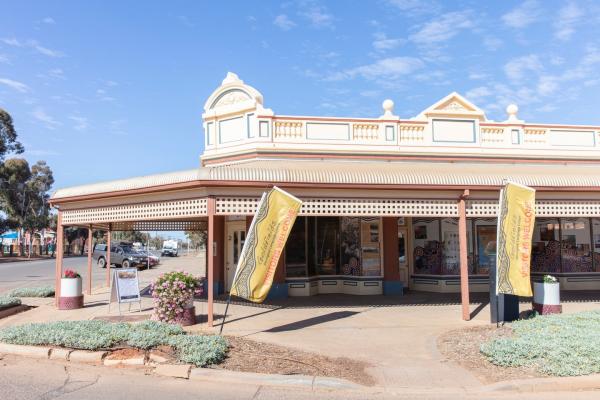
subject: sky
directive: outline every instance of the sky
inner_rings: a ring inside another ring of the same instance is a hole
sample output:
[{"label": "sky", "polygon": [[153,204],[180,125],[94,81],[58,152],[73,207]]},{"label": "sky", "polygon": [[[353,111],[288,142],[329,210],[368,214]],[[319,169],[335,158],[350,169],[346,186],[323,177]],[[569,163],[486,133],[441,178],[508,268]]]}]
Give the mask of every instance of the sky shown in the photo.
[{"label": "sky", "polygon": [[0,107],[11,113],[28,161],[46,160],[55,173],[55,188],[198,167],[203,147],[202,115],[204,102],[230,70],[263,93],[265,105],[277,114],[362,117],[380,117],[382,100],[394,99],[396,115],[408,119],[455,90],[485,110],[489,119],[504,120],[507,104],[518,103],[520,118],[532,122],[600,125],[600,1],[455,1],[383,0],[361,1],[239,1],[235,2],[181,1],[22,1],[5,1],[0,16]]}]

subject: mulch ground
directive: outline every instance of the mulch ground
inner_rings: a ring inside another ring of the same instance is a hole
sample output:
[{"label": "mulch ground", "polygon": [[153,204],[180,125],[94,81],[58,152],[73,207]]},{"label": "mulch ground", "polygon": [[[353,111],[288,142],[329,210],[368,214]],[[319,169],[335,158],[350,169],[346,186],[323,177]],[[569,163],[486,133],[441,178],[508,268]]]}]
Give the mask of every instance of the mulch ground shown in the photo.
[{"label": "mulch ground", "polygon": [[535,378],[547,376],[530,367],[503,367],[497,366],[489,362],[480,352],[480,346],[485,342],[497,337],[504,337],[512,335],[512,329],[507,326],[497,328],[494,326],[480,326],[450,331],[440,336],[437,343],[439,349],[443,356],[452,361],[467,369],[475,375],[482,383],[487,384],[508,380]]},{"label": "mulch ground", "polygon": [[360,361],[343,358],[334,358],[312,353],[305,352],[281,346],[259,342],[232,336],[227,336],[230,347],[226,359],[214,368],[245,372],[291,375],[315,375],[336,378],[343,378],[364,385],[374,385],[375,381],[365,370],[370,365]]}]

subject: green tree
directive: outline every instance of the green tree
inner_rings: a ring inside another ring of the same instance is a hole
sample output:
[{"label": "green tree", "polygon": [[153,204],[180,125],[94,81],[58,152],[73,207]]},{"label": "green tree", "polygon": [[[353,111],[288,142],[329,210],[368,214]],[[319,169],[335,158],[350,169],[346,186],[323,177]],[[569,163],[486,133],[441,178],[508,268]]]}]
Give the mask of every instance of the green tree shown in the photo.
[{"label": "green tree", "polygon": [[4,161],[0,168],[0,179],[3,183],[3,187],[0,193],[0,200],[9,223],[17,226],[23,236],[28,232],[31,239],[34,233],[48,226],[50,222],[48,202],[50,189],[54,181],[51,169],[44,161],[39,161],[31,167],[25,159],[13,158]]},{"label": "green tree", "polygon": [[0,109],[0,162],[4,160],[5,156],[10,153],[18,154],[22,153],[24,149],[20,142],[17,139],[17,134],[14,128],[13,122],[12,118],[8,112],[1,108]]},{"label": "green tree", "polygon": [[196,249],[201,248],[205,246],[207,238],[207,232],[205,231],[185,231],[185,233],[187,237],[190,241],[190,247]]}]

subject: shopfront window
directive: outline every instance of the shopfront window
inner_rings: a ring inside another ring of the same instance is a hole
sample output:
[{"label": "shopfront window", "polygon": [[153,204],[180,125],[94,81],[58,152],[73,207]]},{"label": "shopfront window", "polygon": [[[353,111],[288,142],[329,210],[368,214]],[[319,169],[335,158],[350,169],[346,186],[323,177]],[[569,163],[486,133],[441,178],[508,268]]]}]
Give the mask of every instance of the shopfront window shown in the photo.
[{"label": "shopfront window", "polygon": [[592,230],[593,234],[592,238],[593,242],[593,263],[595,272],[600,272],[600,219],[596,218],[592,218]]},{"label": "shopfront window", "polygon": [[440,238],[440,219],[413,219],[413,248],[414,270],[414,274],[440,274],[442,262],[442,246]]},{"label": "shopfront window", "polygon": [[536,218],[532,239],[532,249],[531,272],[542,272],[555,273],[561,271],[560,229],[559,219],[555,218]]},{"label": "shopfront window", "polygon": [[566,273],[575,272],[593,272],[591,245],[591,237],[589,219],[585,218],[575,218],[569,219],[565,218],[561,220],[561,238],[562,272]]},{"label": "shopfront window", "polygon": [[382,276],[381,245],[381,219],[377,217],[372,218],[362,217],[298,217],[292,229],[285,250],[286,277],[291,278],[308,277],[322,275],[375,276]]},{"label": "shopfront window", "polygon": [[344,275],[357,276],[361,275],[361,258],[360,235],[360,218],[356,217],[340,217],[341,233],[341,253],[342,269],[341,273]]},{"label": "shopfront window", "polygon": [[340,246],[338,238],[339,238],[339,218],[335,217],[321,217],[316,219],[317,221],[316,227],[317,229],[316,241],[317,249],[317,275],[335,275],[339,273],[339,260]]},{"label": "shopfront window", "polygon": [[361,218],[361,242],[362,264],[362,276],[382,276],[380,247],[381,235],[380,218]]},{"label": "shopfront window", "polygon": [[295,222],[291,230],[285,250],[285,259],[286,277],[307,277],[306,237],[306,217],[298,217]]},{"label": "shopfront window", "polygon": [[477,219],[474,223],[476,252],[476,261],[474,264],[472,273],[482,275],[488,275],[491,269],[496,268],[497,228],[496,220],[491,219]]}]

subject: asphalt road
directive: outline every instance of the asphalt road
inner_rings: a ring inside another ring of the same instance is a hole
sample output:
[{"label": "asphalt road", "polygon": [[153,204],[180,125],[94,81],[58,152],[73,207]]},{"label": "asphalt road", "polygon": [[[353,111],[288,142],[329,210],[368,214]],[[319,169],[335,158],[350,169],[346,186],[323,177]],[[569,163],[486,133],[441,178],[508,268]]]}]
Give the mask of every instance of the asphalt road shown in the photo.
[{"label": "asphalt road", "polygon": [[[36,287],[49,285],[54,286],[55,259],[0,263],[0,294],[17,287]],[[87,271],[87,256],[81,257],[70,257],[64,258],[63,264],[65,269],[72,269],[78,272],[85,278]],[[94,262],[92,270],[93,286],[100,285],[106,277],[106,270],[97,267]]]},{"label": "asphalt road", "polygon": [[0,399],[4,400],[63,399],[110,400],[187,399],[207,399],[214,400],[237,399],[251,400],[290,399],[409,399],[436,400],[457,399],[548,400],[569,398],[569,400],[592,399],[598,398],[599,392],[558,392],[515,394],[505,392],[472,394],[468,395],[455,393],[387,393],[381,390],[351,391],[313,391],[309,389],[290,387],[284,388],[280,387],[184,380],[150,375],[142,369],[128,368],[114,368],[98,366],[74,365],[53,361],[44,361],[5,355],[0,361]]}]

